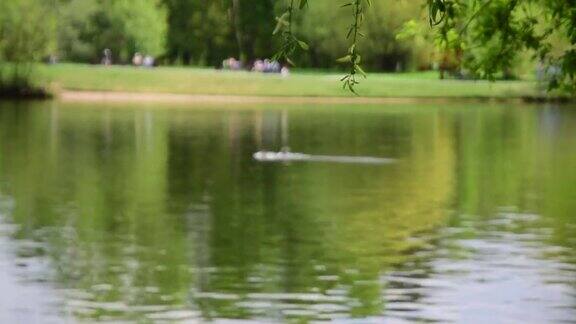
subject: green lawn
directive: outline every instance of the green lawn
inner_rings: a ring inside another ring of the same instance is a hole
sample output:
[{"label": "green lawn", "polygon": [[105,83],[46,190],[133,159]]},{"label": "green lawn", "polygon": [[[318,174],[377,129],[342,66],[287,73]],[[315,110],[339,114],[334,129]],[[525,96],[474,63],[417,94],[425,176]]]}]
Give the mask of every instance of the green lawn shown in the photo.
[{"label": "green lawn", "polygon": [[[342,74],[328,73],[293,72],[291,76],[284,78],[278,75],[220,71],[209,69],[174,67],[165,67],[150,69],[118,66],[110,67],[70,64],[59,64],[51,66],[40,66],[39,71],[42,80],[50,82],[55,89],[142,92],[230,95],[275,96],[350,96],[350,93],[342,89],[339,80]],[[539,96],[534,81],[499,81],[495,82],[481,81],[439,80],[434,72],[422,73],[371,73],[358,87],[359,94],[368,97],[411,97],[510,98]]]}]

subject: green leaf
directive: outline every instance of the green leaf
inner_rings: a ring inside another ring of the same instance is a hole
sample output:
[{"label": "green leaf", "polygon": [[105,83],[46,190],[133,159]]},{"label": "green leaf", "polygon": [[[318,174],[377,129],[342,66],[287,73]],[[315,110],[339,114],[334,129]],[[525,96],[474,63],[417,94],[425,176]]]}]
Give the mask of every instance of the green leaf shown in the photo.
[{"label": "green leaf", "polygon": [[351,55],[347,55],[345,56],[340,58],[336,60],[337,62],[342,63],[347,63],[351,62],[352,58],[352,56]]},{"label": "green leaf", "polygon": [[305,42],[300,40],[297,40],[298,43],[301,48],[306,51],[309,49],[309,45]]},{"label": "green leaf", "polygon": [[367,76],[365,72],[360,66],[356,64],[354,67],[365,79]]}]

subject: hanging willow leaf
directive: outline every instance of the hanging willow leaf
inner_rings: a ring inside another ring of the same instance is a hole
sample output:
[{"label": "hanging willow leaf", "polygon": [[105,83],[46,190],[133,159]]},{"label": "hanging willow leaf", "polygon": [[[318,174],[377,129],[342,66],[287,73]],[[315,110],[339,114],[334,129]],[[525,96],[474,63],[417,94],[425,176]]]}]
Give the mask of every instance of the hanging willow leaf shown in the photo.
[{"label": "hanging willow leaf", "polygon": [[337,62],[349,65],[349,72],[341,80],[343,83],[343,88],[348,90],[355,94],[357,94],[355,87],[359,82],[356,77],[360,75],[366,78],[366,74],[359,64],[361,63],[361,56],[357,51],[358,39],[365,36],[360,30],[365,19],[365,8],[371,6],[372,4],[371,0],[354,0],[340,6],[343,8],[352,7],[353,15],[353,21],[347,31],[346,38],[352,41],[350,48],[348,50],[348,54],[338,59]]},{"label": "hanging willow leaf", "polygon": [[[276,28],[274,30],[273,35],[281,34],[282,38],[282,44],[279,50],[273,57],[274,60],[279,60],[283,59],[291,65],[295,65],[293,61],[290,58],[298,48],[306,51],[309,49],[309,45],[295,36],[292,30],[292,20],[295,8],[294,6],[295,0],[288,0],[289,4],[287,10],[281,16],[276,18],[277,22]],[[300,0],[299,5],[299,9],[303,9],[308,4],[308,0]]]}]

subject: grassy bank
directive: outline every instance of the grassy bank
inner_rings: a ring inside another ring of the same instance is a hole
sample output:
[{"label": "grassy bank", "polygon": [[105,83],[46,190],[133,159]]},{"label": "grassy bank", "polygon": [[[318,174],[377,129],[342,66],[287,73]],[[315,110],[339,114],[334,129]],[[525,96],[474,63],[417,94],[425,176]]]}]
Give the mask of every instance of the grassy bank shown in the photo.
[{"label": "grassy bank", "polygon": [[[51,66],[40,66],[39,71],[44,81],[51,83],[51,87],[67,90],[80,90],[190,94],[265,96],[322,96],[328,97],[351,96],[349,92],[342,90],[339,80],[341,74],[327,73],[296,72],[285,78],[278,75],[260,74],[245,72],[229,72],[205,69],[174,67],[165,67],[150,69],[117,66],[109,67],[71,64],[60,64]],[[513,98],[536,97],[541,95],[534,81],[501,81],[493,82],[483,81],[439,80],[435,72],[391,74],[370,74],[357,89],[360,95],[368,97],[463,98]]]}]

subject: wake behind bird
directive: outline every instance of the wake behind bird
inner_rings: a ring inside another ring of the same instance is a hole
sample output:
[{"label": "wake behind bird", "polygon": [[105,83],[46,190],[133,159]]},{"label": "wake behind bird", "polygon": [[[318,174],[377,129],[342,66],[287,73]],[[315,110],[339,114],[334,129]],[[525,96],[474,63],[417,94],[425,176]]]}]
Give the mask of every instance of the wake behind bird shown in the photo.
[{"label": "wake behind bird", "polygon": [[336,163],[359,164],[391,164],[396,162],[398,160],[391,158],[368,157],[364,156],[341,156],[319,155],[314,155],[301,153],[285,152],[260,151],[253,154],[253,158],[257,161],[262,162],[321,162]]}]

